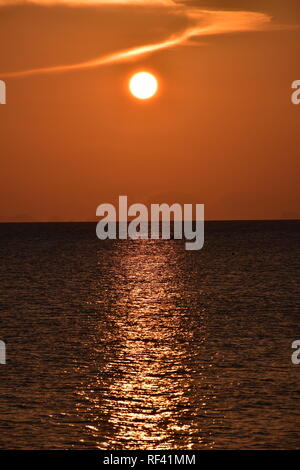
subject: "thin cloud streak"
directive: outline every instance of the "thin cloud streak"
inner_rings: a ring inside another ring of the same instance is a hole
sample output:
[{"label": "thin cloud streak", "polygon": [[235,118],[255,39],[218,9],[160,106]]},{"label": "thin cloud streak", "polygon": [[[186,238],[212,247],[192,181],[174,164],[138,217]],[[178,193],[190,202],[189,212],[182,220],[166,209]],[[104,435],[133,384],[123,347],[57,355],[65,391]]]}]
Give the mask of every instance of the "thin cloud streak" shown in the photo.
[{"label": "thin cloud streak", "polygon": [[53,66],[0,74],[2,78],[19,77],[24,77],[34,75],[65,72],[70,71],[94,68],[119,63],[126,62],[145,55],[176,46],[188,44],[189,39],[197,37],[247,31],[256,31],[265,29],[270,23],[271,17],[263,13],[259,13],[243,11],[222,11],[200,10],[196,8],[180,8],[177,13],[184,15],[192,21],[193,25],[182,32],[172,35],[164,41],[131,48],[106,55],[87,61],[74,64]]},{"label": "thin cloud streak", "polygon": [[152,5],[159,6],[164,5],[169,6],[175,5],[175,2],[172,0],[0,0],[0,6],[13,5],[38,5],[42,6],[49,5],[51,6],[56,5],[84,6],[119,5],[141,5],[139,6],[148,5]]}]

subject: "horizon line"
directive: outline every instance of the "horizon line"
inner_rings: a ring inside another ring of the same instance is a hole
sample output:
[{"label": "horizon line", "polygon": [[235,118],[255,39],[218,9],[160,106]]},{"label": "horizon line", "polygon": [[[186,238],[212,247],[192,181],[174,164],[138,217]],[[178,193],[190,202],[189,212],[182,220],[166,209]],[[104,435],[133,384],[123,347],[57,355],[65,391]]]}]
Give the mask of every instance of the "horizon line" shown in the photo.
[{"label": "horizon line", "polygon": [[[300,221],[300,218],[259,218],[257,219],[205,219],[204,222],[279,222],[284,221],[289,222],[296,221]],[[53,220],[45,221],[37,221],[33,220],[29,221],[0,221],[0,224],[64,224],[68,223],[73,224],[83,223],[90,224],[99,222],[98,218],[97,220],[90,220],[86,221],[80,220],[73,220],[57,221]],[[129,223],[136,219],[132,218],[132,220],[124,221],[116,220],[116,223],[125,222]],[[170,222],[184,222],[184,220],[180,221],[171,219]],[[192,222],[196,222],[196,219],[193,219]],[[151,221],[147,222],[151,224]],[[162,223],[161,219],[159,222]]]}]

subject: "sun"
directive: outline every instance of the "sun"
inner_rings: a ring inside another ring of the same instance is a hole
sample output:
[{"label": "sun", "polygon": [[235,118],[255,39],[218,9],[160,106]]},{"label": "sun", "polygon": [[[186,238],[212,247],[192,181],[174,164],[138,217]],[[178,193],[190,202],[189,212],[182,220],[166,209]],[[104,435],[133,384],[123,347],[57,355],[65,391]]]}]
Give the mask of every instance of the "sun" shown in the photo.
[{"label": "sun", "polygon": [[146,100],[153,97],[156,93],[158,89],[158,83],[156,77],[152,74],[148,72],[141,72],[134,74],[131,78],[129,82],[129,89],[133,96],[137,98],[142,100]]}]

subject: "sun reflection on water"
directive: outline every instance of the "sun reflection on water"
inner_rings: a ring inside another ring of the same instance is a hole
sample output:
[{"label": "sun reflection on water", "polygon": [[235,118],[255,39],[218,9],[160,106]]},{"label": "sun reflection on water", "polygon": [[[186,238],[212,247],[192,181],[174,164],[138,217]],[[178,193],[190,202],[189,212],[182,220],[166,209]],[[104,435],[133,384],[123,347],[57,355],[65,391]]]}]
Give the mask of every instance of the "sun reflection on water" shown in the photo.
[{"label": "sun reflection on water", "polygon": [[[132,247],[124,246],[124,252],[119,255],[118,265],[110,262],[111,276],[111,283],[104,292],[99,289],[99,296],[91,301],[102,304],[109,298],[114,300],[99,332],[99,351],[104,351],[104,360],[90,382],[82,389],[77,391],[80,398],[78,405],[78,412],[82,413],[84,407],[88,413],[90,422],[86,427],[97,447],[102,449],[193,448],[196,434],[198,444],[201,443],[201,431],[197,414],[206,415],[207,402],[213,399],[213,394],[204,388],[201,394],[195,391],[205,379],[200,366],[194,359],[191,349],[193,345],[193,320],[182,310],[181,301],[184,290],[184,275],[178,247],[171,243],[161,251],[157,242],[151,246],[151,242],[140,240],[132,243]],[[200,328],[202,337],[197,340],[198,348],[205,340],[205,323]],[[205,432],[206,440],[204,448],[214,445]],[[204,322],[200,311],[196,322]]]}]

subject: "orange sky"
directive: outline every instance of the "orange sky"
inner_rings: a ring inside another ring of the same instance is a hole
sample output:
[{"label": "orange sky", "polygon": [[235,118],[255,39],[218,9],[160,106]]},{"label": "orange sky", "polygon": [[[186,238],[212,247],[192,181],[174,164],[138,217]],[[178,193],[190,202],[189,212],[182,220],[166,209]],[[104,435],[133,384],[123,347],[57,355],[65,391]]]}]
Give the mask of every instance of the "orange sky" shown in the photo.
[{"label": "orange sky", "polygon": [[[291,104],[291,83],[300,77],[299,49],[300,39],[300,5],[298,0],[186,1],[179,5],[169,0],[165,2],[124,2],[112,5],[98,0],[81,1],[87,5],[75,5],[76,0],[59,0],[51,2],[41,0],[21,5],[13,1],[0,0],[0,77],[7,83],[7,105],[0,105],[0,126],[1,182],[0,221],[95,220],[96,207],[103,202],[116,202],[119,194],[127,194],[130,202],[205,203],[207,219],[299,218],[299,191],[300,107]],[[127,86],[130,75],[139,70],[150,70],[159,77],[160,91],[155,98],[146,102],[137,101],[129,95]],[[34,71],[32,75],[7,76],[18,71]],[[123,54],[127,50],[134,51],[134,60]],[[150,54],[140,54],[146,45],[146,52],[156,49]]]}]

